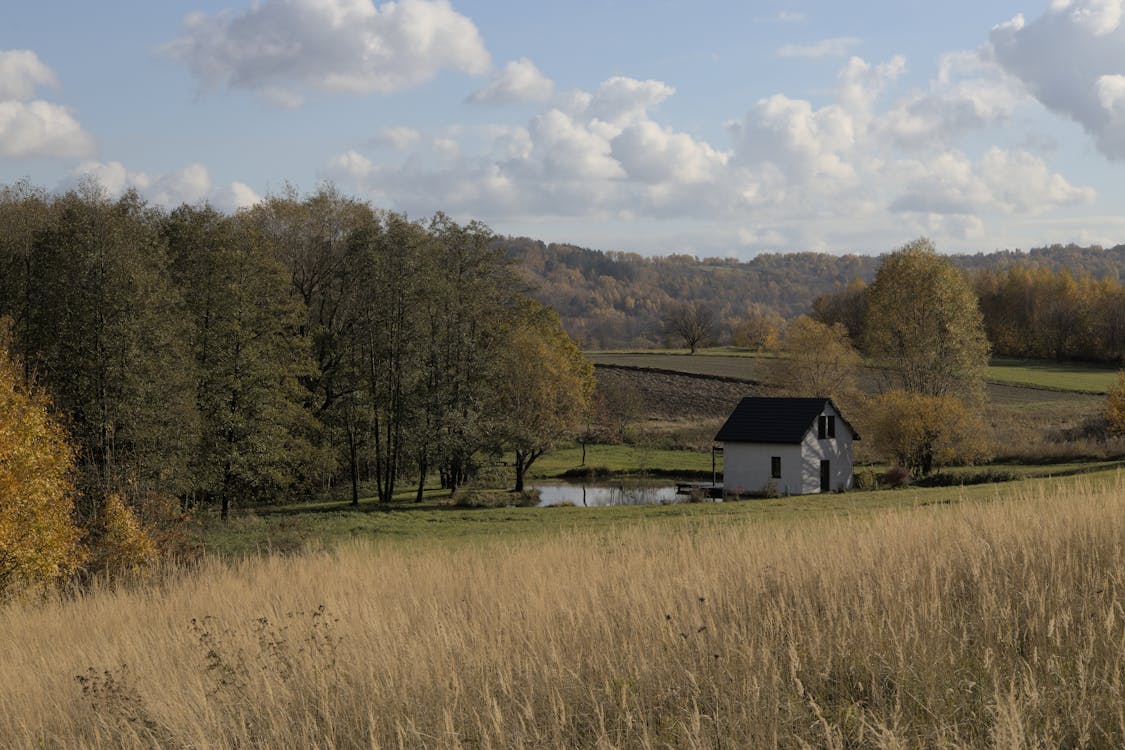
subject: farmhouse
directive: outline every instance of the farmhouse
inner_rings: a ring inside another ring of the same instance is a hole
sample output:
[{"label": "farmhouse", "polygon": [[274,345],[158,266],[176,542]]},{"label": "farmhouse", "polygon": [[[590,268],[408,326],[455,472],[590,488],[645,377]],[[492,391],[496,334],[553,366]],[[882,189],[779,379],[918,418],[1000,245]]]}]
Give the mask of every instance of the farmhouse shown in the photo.
[{"label": "farmhouse", "polygon": [[747,397],[742,399],[715,437],[715,441],[723,443],[724,460],[723,485],[725,494],[751,494],[765,492],[785,494],[806,494],[851,488],[853,479],[852,442],[860,438],[829,398],[789,398]]}]

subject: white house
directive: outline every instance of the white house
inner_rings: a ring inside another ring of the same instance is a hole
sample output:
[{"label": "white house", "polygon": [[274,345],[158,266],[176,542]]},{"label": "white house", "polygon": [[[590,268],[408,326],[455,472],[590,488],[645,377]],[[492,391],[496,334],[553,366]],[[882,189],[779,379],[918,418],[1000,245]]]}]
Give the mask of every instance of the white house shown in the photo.
[{"label": "white house", "polygon": [[860,437],[829,398],[789,398],[747,397],[742,399],[715,437],[715,441],[723,443],[724,460],[723,485],[726,495],[751,494],[774,491],[781,494],[806,494],[851,488],[853,480],[852,442]]}]

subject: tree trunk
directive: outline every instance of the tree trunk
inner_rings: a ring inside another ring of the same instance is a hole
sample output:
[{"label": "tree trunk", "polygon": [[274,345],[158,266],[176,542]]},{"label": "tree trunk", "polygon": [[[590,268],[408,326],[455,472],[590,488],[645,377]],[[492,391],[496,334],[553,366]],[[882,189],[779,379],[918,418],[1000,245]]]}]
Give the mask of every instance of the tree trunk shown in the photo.
[{"label": "tree trunk", "polygon": [[424,452],[422,456],[419,460],[419,479],[416,492],[415,501],[417,504],[423,501],[425,484],[428,468],[428,463]]},{"label": "tree trunk", "polygon": [[515,492],[520,493],[524,492],[524,474],[526,469],[525,460],[525,454],[517,450],[516,453],[516,461],[515,465],[516,475]]}]

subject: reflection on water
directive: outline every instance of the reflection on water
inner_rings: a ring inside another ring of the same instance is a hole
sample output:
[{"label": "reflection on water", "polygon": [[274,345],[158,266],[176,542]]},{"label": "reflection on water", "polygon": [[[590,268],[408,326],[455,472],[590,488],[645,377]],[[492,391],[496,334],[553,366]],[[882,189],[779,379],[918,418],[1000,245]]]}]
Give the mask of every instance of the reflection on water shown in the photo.
[{"label": "reflection on water", "polygon": [[540,491],[540,506],[571,504],[581,507],[586,506],[638,505],[645,504],[667,504],[687,501],[687,496],[677,495],[675,486],[631,485],[614,486],[600,485],[536,485],[531,488]]}]

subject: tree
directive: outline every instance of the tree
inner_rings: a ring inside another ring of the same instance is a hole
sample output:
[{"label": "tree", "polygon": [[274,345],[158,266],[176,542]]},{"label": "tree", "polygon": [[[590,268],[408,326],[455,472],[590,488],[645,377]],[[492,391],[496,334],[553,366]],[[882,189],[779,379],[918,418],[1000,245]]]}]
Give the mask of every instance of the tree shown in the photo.
[{"label": "tree", "polygon": [[218,500],[222,518],[227,518],[233,499],[264,500],[286,491],[305,475],[317,472],[319,458],[309,438],[316,423],[306,407],[310,398],[301,381],[314,371],[307,338],[299,333],[306,318],[302,302],[292,288],[287,270],[274,257],[271,244],[245,216],[226,217],[209,208],[197,209],[184,206],[172,213],[167,228],[177,281],[189,300],[194,331],[193,346],[199,378],[194,394],[201,421],[201,435],[195,458],[197,486],[204,496]]},{"label": "tree", "polygon": [[885,257],[869,290],[865,340],[868,354],[882,361],[905,391],[932,396],[955,395],[974,401],[982,398],[984,372],[988,362],[989,348],[977,299],[963,275],[948,258],[938,255],[930,240],[919,238]]},{"label": "tree", "polygon": [[735,321],[733,326],[732,337],[735,346],[764,350],[776,349],[780,342],[782,333],[785,327],[785,320],[774,311],[765,309],[759,305],[753,305],[747,308],[745,315]]},{"label": "tree", "polygon": [[515,492],[523,492],[525,473],[537,459],[564,437],[582,429],[595,385],[593,367],[562,328],[561,321],[553,311],[527,298],[509,327],[506,344],[501,350],[490,400],[494,439],[497,445],[512,450],[515,455]]},{"label": "tree", "polygon": [[713,311],[700,301],[688,304],[678,304],[671,307],[666,316],[666,326],[669,333],[682,339],[690,349],[690,353],[694,354],[698,345],[702,344],[713,338],[717,330],[717,320]]},{"label": "tree", "polygon": [[193,482],[190,465],[198,434],[194,397],[195,370],[190,348],[190,331],[183,300],[171,282],[164,241],[159,232],[161,215],[132,192],[113,202],[97,185],[86,185],[55,200],[46,228],[36,234],[29,297],[33,302],[27,322],[20,331],[30,364],[69,421],[71,432],[79,447],[79,484],[88,516],[95,516],[102,500],[115,491],[129,499],[150,491],[172,496],[188,492]]},{"label": "tree", "polygon": [[881,453],[902,466],[928,474],[935,468],[954,462],[973,462],[987,458],[989,451],[985,426],[975,412],[965,406],[962,400],[950,394],[930,395],[893,390],[871,399],[864,410],[863,427]]},{"label": "tree", "polygon": [[63,578],[76,568],[82,559],[79,528],[73,523],[75,452],[61,423],[53,416],[48,398],[39,388],[24,386],[20,366],[9,357],[5,335],[0,337],[0,599],[28,590],[43,588]]},{"label": "tree", "polygon": [[1110,433],[1125,435],[1125,370],[1119,371],[1117,384],[1108,392],[1106,411]]},{"label": "tree", "polygon": [[854,401],[858,390],[858,374],[861,363],[861,357],[850,342],[847,329],[839,323],[829,326],[805,316],[800,316],[789,324],[784,340],[781,356],[771,361],[768,368],[769,380],[785,395],[797,397],[830,397],[839,405],[846,405]]},{"label": "tree", "polygon": [[861,278],[852,280],[847,286],[832,293],[819,296],[812,303],[812,317],[828,326],[837,323],[843,324],[854,343],[863,342],[865,331],[865,320],[867,312],[867,285]]}]

